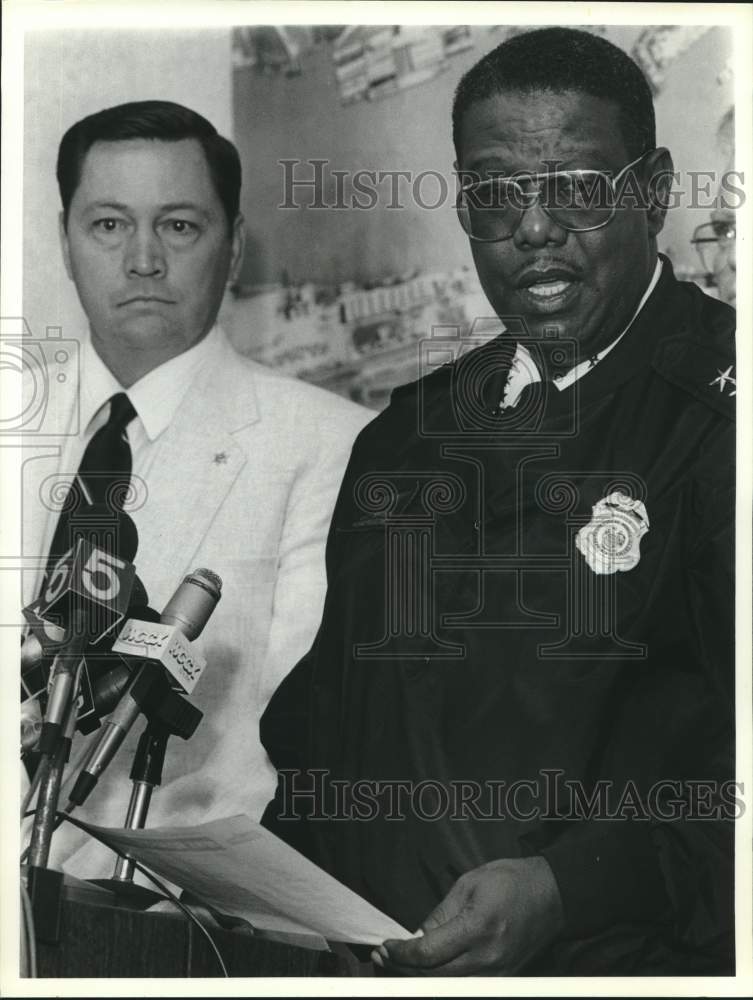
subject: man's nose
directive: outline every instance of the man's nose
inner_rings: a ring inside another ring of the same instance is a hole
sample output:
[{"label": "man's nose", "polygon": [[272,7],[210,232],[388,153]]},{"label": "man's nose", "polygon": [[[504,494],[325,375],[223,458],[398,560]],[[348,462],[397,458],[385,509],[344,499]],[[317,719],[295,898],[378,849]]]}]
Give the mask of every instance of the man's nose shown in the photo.
[{"label": "man's nose", "polygon": [[160,277],[164,275],[166,270],[166,264],[163,244],[157,234],[149,227],[143,227],[135,230],[131,236],[128,244],[125,261],[126,270],[129,276],[140,277]]},{"label": "man's nose", "polygon": [[567,239],[567,231],[557,224],[542,207],[537,200],[523,211],[518,225],[513,235],[514,244],[521,249],[551,245],[562,245]]}]

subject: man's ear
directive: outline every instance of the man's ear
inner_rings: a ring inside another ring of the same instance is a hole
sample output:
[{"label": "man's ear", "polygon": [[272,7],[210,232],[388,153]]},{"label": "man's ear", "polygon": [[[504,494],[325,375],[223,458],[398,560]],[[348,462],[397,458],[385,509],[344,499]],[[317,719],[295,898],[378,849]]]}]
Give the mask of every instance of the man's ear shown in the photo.
[{"label": "man's ear", "polygon": [[59,236],[64,264],[69,279],[73,281],[73,276],[70,257],[70,249],[65,224],[64,214],[62,210],[58,217],[58,222]]},{"label": "man's ear", "polygon": [[474,183],[478,183],[483,179],[480,173],[476,171],[462,170],[457,159],[453,164],[453,168],[457,179],[458,188]]},{"label": "man's ear", "polygon": [[673,207],[672,190],[673,181],[677,180],[671,155],[668,149],[664,147],[659,147],[646,155],[641,166],[641,170],[644,180],[644,190],[647,196],[647,217],[650,236],[655,237],[660,233],[664,226],[667,209]]},{"label": "man's ear", "polygon": [[235,220],[231,239],[232,245],[231,261],[228,278],[228,284],[232,284],[237,280],[243,258],[245,243],[245,222],[242,214],[239,213]]}]

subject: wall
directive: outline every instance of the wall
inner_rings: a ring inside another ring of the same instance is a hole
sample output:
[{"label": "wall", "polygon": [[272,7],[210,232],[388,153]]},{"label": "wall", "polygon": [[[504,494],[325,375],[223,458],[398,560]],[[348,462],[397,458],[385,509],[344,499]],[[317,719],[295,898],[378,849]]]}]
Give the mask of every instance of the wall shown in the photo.
[{"label": "wall", "polygon": [[[372,211],[280,210],[284,189],[280,159],[329,159],[332,169],[438,170],[451,175],[454,156],[450,135],[450,109],[455,86],[466,69],[501,40],[500,32],[474,25],[475,48],[452,57],[448,70],[428,82],[375,101],[341,106],[328,47],[320,46],[303,56],[301,76],[262,75],[253,67],[235,70],[234,83],[236,134],[246,173],[243,203],[250,235],[250,247],[242,277],[247,284],[277,282],[285,269],[292,281],[372,281],[415,270],[453,269],[471,261],[450,202],[434,212],[411,207],[404,211],[389,210],[383,202]],[[732,81],[723,72],[731,53],[732,38],[729,29],[713,28],[673,61],[656,101],[659,143],[669,146],[680,169],[708,170],[720,167],[714,148],[716,126],[732,99]],[[694,226],[707,219],[707,213],[672,212],[663,242],[681,265],[696,267],[695,251],[687,244]],[[629,51],[642,30],[639,26],[609,26],[604,36]],[[436,196],[427,181],[425,200]]]},{"label": "wall", "polygon": [[87,114],[125,101],[160,98],[184,103],[208,117],[224,135],[232,135],[230,29],[191,31],[94,30],[30,31],[25,46],[24,197],[24,313],[35,335],[42,335],[46,326],[62,326],[65,335],[75,335],[85,322],[73,288],[64,271],[59,248],[57,221],[60,204],[55,175],[58,142],[69,125]]},{"label": "wall", "polygon": [[[254,68],[232,69],[230,30],[72,30],[29,33],[25,50],[24,311],[35,335],[48,326],[62,326],[66,335],[75,335],[85,321],[59,255],[57,228],[59,200],[54,174],[57,145],[64,130],[81,116],[114,103],[158,96],[188,104],[207,116],[239,145],[244,167],[243,210],[247,220],[248,246],[241,282],[247,286],[279,283],[284,270],[293,283],[374,282],[416,271],[449,273],[472,263],[450,203],[437,210],[394,211],[381,204],[373,211],[282,210],[282,158],[329,159],[332,169],[439,170],[451,176],[453,157],[448,118],[452,95],[460,75],[501,37],[499,32],[476,25],[474,49],[452,57],[446,71],[430,81],[377,101],[343,107],[336,92],[333,68],[326,45],[303,54],[301,76],[261,75]],[[702,170],[722,167],[714,146],[716,125],[731,101],[732,81],[723,73],[731,51],[730,32],[716,27],[705,34],[672,63],[656,102],[659,140],[670,147],[680,168]],[[238,348],[255,354],[264,335],[279,339],[284,354],[287,331],[273,310],[270,320],[244,300],[227,302],[223,318]],[[706,210],[671,212],[662,242],[680,265],[692,269],[697,264],[688,240],[696,224],[707,219]],[[641,29],[633,26],[609,26],[606,36],[629,51]],[[348,378],[339,375],[338,391],[349,392]],[[384,385],[394,378],[390,367]]]}]

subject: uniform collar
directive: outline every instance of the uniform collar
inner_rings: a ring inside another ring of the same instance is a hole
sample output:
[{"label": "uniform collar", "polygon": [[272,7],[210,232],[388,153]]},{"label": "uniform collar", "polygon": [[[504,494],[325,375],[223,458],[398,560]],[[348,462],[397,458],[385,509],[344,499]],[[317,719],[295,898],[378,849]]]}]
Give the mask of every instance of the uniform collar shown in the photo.
[{"label": "uniform collar", "polygon": [[639,312],[630,324],[629,335],[621,337],[620,341],[589,374],[588,378],[579,379],[567,390],[551,394],[549,409],[554,413],[572,409],[573,403],[568,398],[573,391],[577,394],[579,407],[601,397],[611,394],[641,371],[651,366],[655,353],[664,339],[672,333],[676,335],[684,313],[677,312],[682,299],[677,297],[681,285],[675,277],[671,263],[666,257],[662,257],[662,270],[656,285]]},{"label": "uniform collar", "polygon": [[[126,391],[150,441],[154,441],[171,423],[196,374],[220,348],[220,333],[215,325],[199,343],[147,373]],[[125,391],[94,349],[91,339],[87,337],[82,350],[82,426],[87,429],[106,403],[115,393]]]},{"label": "uniform collar", "polygon": [[[615,348],[635,322],[658,283],[662,273],[663,263],[660,257],[656,263],[652,277],[630,320],[623,330],[610,344],[597,354],[580,362],[565,373],[552,379],[552,383],[560,392],[570,387],[585,375],[593,371],[602,360]],[[518,343],[511,364],[500,407],[504,409],[516,405],[524,388],[528,385],[543,381],[538,365],[524,344]]]},{"label": "uniform collar", "polygon": [[633,324],[657,285],[662,272],[662,260],[657,258],[655,268],[650,282],[630,320],[621,333],[604,349],[592,357],[585,359],[560,378],[553,378],[554,385],[560,390],[566,389],[584,375],[592,371],[600,361],[607,356],[626,334]]},{"label": "uniform collar", "polygon": [[[517,329],[505,332],[466,352],[422,379],[393,393],[393,405],[384,412],[402,413],[406,405],[416,408],[415,418],[426,435],[435,435],[498,432],[501,426],[499,418],[504,411],[500,407],[505,382],[515,355],[518,339],[525,340],[525,331],[520,323]],[[581,407],[613,394],[622,386],[653,365],[656,353],[662,351],[666,339],[681,336],[689,321],[688,302],[698,311],[697,297],[706,298],[697,286],[677,281],[669,258],[661,257],[662,267],[658,281],[633,321],[629,331],[585,378],[579,378],[566,390],[556,391],[552,382],[534,384],[531,391],[544,401],[542,407],[533,406],[537,418],[570,424]],[[558,345],[557,339],[529,342],[531,356],[538,357],[541,349],[543,369],[547,347],[549,355]]]}]

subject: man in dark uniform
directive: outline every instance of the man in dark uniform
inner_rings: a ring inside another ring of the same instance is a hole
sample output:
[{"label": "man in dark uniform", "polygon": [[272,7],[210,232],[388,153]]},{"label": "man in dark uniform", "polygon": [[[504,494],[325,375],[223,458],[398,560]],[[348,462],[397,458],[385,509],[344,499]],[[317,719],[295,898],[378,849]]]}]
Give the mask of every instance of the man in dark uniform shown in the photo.
[{"label": "man in dark uniform", "polygon": [[337,503],[328,543],[328,595],[316,644],[277,690],[262,720],[262,739],[279,773],[278,795],[264,813],[267,826],[422,938],[384,944],[372,958],[392,974],[733,974],[733,820],[741,808],[734,780],[734,311],[674,277],[670,262],[656,254],[673,166],[667,149],[656,148],[652,95],[638,67],[603,39],[570,29],[544,29],[506,41],[472,68],[459,85],[454,104],[454,139],[464,186],[458,209],[486,295],[505,326],[502,335],[482,343],[445,332],[422,345],[429,375],[394,392],[390,406],[358,437]]}]

